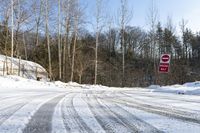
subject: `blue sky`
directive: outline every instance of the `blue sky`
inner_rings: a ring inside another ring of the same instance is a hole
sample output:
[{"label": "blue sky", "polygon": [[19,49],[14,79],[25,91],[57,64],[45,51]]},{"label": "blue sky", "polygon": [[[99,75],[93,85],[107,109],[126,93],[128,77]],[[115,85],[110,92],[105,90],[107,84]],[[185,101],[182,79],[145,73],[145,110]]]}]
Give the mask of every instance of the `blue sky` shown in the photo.
[{"label": "blue sky", "polygon": [[[167,17],[169,16],[171,17],[176,28],[176,30],[178,33],[180,28],[179,25],[180,21],[183,19],[188,20],[187,27],[192,29],[195,32],[200,31],[200,0],[154,0],[156,6],[158,10],[158,18],[161,22],[164,27],[166,24]],[[128,9],[133,11],[131,22],[130,20],[129,25],[143,27],[144,29],[148,29],[148,25],[147,16],[149,9],[151,5],[151,0],[127,0],[128,4]],[[104,15],[109,14],[113,14],[113,16],[116,16],[120,6],[120,0],[103,0],[103,10],[102,12]],[[80,0],[83,2],[87,5],[87,16],[90,18],[94,17],[95,11],[95,1],[97,0]]]}]

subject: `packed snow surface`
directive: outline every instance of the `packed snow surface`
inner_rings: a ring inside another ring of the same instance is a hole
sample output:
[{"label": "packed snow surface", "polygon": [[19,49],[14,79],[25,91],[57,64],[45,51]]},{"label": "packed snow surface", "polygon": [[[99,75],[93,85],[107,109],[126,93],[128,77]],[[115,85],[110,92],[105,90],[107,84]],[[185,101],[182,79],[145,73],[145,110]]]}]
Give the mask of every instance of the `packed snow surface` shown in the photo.
[{"label": "packed snow surface", "polygon": [[[163,87],[157,86],[152,86],[148,88],[114,88],[97,85],[81,85],[73,82],[65,83],[58,81],[54,82],[38,81],[23,78],[16,76],[0,76],[0,133],[71,133],[87,132],[96,133],[131,133],[135,132],[148,133],[164,133],[162,132],[171,133],[200,133],[200,97],[198,91],[200,86],[199,82],[189,83],[182,85],[167,86]],[[182,90],[185,94],[176,93]]]}]

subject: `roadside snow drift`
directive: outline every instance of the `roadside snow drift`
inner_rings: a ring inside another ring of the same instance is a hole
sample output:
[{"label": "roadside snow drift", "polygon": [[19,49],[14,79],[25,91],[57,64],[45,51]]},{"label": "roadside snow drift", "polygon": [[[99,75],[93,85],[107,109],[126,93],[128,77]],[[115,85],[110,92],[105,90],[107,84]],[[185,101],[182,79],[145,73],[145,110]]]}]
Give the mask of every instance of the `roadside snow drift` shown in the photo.
[{"label": "roadside snow drift", "polygon": [[[24,60],[20,60],[16,58],[13,58],[13,75],[16,75],[21,76],[25,78],[32,79],[37,79],[37,77],[43,80],[47,80],[48,76],[48,74],[46,70],[40,65],[36,63],[29,61]],[[11,74],[11,58],[9,57],[3,56],[5,55],[0,55],[0,75],[7,75]]]},{"label": "roadside snow drift", "polygon": [[198,81],[194,82],[186,83],[182,85],[178,85],[164,86],[152,85],[148,87],[152,92],[160,92],[171,93],[180,94],[195,95],[200,95],[200,81]]}]

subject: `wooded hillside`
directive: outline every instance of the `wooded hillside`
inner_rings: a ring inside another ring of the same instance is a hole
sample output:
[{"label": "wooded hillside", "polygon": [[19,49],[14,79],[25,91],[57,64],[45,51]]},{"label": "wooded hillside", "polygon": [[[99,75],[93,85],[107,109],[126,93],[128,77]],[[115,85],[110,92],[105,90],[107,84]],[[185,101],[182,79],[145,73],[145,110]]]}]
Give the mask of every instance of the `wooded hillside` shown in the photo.
[{"label": "wooded hillside", "polygon": [[[172,21],[168,16],[167,24],[162,24],[156,17],[157,13],[153,6],[149,12],[149,30],[144,30],[143,28],[131,25],[128,22],[130,16],[126,9],[126,0],[121,0],[121,7],[119,7],[120,13],[113,17],[103,17],[101,10],[102,0],[96,0],[96,15],[94,15],[95,20],[89,23],[85,11],[86,6],[82,4],[77,0],[13,0],[14,20],[14,56],[36,62],[46,68],[49,73],[49,77],[53,80],[60,80],[65,82],[72,81],[87,84],[93,84],[95,83],[110,86],[147,86],[151,84],[158,84],[162,85],[182,83],[193,81],[200,80],[200,33],[195,33],[187,27],[187,20],[180,20],[180,25],[173,25]],[[11,34],[12,30],[11,19],[11,4],[10,0],[0,0],[0,54],[11,56]],[[162,53],[171,54],[170,74],[162,74],[158,73],[159,58]],[[92,22],[94,29],[89,28]],[[175,27],[180,28],[180,34]],[[111,18],[118,18],[115,21]]]}]

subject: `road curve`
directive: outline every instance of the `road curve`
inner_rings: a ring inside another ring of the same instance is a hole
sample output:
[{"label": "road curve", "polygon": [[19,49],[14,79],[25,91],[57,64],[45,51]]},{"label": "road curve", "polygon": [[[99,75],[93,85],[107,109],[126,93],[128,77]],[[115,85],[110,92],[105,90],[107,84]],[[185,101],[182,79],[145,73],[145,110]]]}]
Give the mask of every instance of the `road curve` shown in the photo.
[{"label": "road curve", "polygon": [[[186,132],[190,132],[191,130],[195,133],[200,132],[200,114],[199,107],[194,108],[188,107],[183,108],[178,104],[191,104],[192,107],[200,102],[197,100],[192,100],[197,98],[192,97],[188,99],[181,97],[172,96],[167,94],[157,95],[157,93],[153,93],[132,91],[114,90],[95,90],[81,87],[75,90],[67,90],[60,92],[35,92],[31,95],[26,92],[22,94],[14,95],[2,95],[0,101],[1,106],[0,109],[0,132],[7,133],[11,133],[15,131],[21,133],[57,133],[61,132],[66,133],[136,133],[150,133],[179,132],[177,131]],[[174,104],[176,108],[171,108],[174,106],[168,106],[171,104],[159,104],[158,100],[163,101],[168,101]],[[175,126],[185,125],[183,127],[179,128]]]}]

